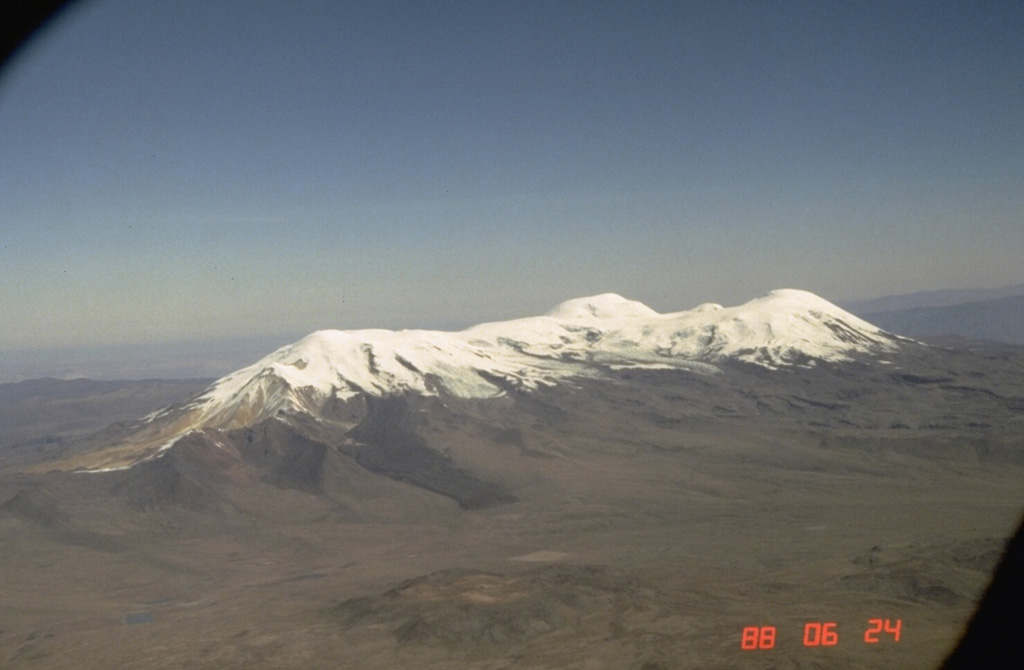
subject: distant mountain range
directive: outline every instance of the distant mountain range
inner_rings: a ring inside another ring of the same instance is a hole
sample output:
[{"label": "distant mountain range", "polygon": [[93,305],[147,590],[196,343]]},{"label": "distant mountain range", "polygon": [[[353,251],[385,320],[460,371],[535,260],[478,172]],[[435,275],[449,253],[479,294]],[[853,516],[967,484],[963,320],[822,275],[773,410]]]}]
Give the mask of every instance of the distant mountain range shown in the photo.
[{"label": "distant mountain range", "polygon": [[838,303],[842,308],[857,314],[879,313],[921,308],[946,307],[976,302],[982,302],[1017,296],[1024,296],[1024,283],[1016,285],[985,289],[957,289],[925,291],[885,296],[872,299]]},{"label": "distant mountain range", "polygon": [[968,338],[992,340],[1014,344],[1024,344],[1024,295],[943,307],[924,307],[864,314],[865,319],[888,331],[909,336],[921,336],[957,335]]},{"label": "distant mountain range", "polygon": [[932,291],[890,296],[864,301],[844,303],[842,307],[889,332],[911,337],[959,336],[963,338],[989,340],[1013,344],[1024,344],[1024,283],[996,289],[980,289]]}]

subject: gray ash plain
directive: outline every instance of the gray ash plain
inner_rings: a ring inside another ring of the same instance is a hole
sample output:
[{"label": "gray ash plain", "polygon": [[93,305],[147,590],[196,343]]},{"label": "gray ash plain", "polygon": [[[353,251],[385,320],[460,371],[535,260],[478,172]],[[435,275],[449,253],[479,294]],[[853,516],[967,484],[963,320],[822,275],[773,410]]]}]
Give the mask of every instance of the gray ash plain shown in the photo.
[{"label": "gray ash plain", "polygon": [[[778,372],[737,364],[711,376],[673,371],[627,370],[489,401],[409,397],[351,405],[354,427],[289,416],[238,431],[193,433],[161,458],[121,471],[90,474],[48,471],[50,464],[103,438],[76,439],[105,425],[143,415],[202,386],[137,393],[129,409],[98,388],[74,401],[96,409],[87,425],[66,419],[53,396],[18,397],[11,385],[0,386],[0,396],[21,420],[0,436],[0,666],[15,668],[644,668],[936,668],[964,626],[1024,508],[1024,362],[1020,347],[916,348],[886,364],[865,360]],[[841,642],[834,647],[803,648],[801,627],[808,621],[837,621]],[[902,619],[901,642],[865,645],[862,634],[869,618]],[[772,651],[741,651],[740,630],[752,625],[776,625],[779,640]]]}]

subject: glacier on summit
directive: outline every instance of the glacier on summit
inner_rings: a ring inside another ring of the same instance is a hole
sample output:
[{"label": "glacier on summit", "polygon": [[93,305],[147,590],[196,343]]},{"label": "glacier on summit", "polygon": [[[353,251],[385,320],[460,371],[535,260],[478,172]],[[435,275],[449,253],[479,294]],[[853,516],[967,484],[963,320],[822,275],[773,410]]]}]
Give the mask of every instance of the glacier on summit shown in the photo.
[{"label": "glacier on summit", "polygon": [[610,293],[566,301],[542,316],[482,324],[457,332],[406,330],[321,330],[217,381],[191,404],[203,426],[229,428],[250,423],[282,410],[313,412],[328,398],[346,399],[361,394],[379,396],[408,393],[422,395],[448,394],[466,398],[484,398],[502,395],[512,388],[529,389],[575,376],[591,376],[613,368],[683,369],[711,375],[719,370],[716,364],[731,359],[770,369],[848,361],[852,355],[894,351],[900,340],[807,291],[782,289],[733,308],[707,303],[690,310],[661,314],[639,302]]},{"label": "glacier on summit", "polygon": [[906,339],[889,334],[807,291],[782,289],[732,308],[708,302],[690,310],[662,314],[641,303],[610,293],[569,300],[541,316],[481,324],[458,332],[418,330],[320,330],[220,379],[190,401],[146,416],[132,436],[85,469],[124,468],[163,454],[173,441],[191,431],[240,429],[284,414],[307,415],[319,421],[329,406],[360,398],[410,395],[478,399],[494,398],[587,377],[598,378],[620,369],[682,370],[704,375],[721,374],[724,365],[736,362],[770,370],[848,362],[859,356],[879,357],[895,352]]}]

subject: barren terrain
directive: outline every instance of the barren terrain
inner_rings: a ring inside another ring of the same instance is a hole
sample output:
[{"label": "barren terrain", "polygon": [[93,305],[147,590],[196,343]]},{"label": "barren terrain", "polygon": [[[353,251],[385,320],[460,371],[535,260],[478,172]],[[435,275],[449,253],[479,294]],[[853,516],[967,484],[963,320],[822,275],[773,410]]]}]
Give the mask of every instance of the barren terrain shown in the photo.
[{"label": "barren terrain", "polygon": [[[40,472],[78,447],[58,440],[31,460],[24,449],[5,447],[0,488],[0,666],[15,668],[644,668],[935,668],[967,620],[1024,506],[1022,362],[1016,349],[923,354],[892,369],[877,366],[775,373],[743,367],[712,378],[683,372],[623,371],[614,381],[582,381],[496,401],[408,398],[362,407],[355,430],[334,437],[300,421],[269,421],[260,428],[190,437],[158,460],[110,473]],[[835,646],[804,647],[804,624],[834,621],[840,638]],[[775,625],[778,639],[772,650],[741,650],[743,628]],[[901,620],[901,639],[864,644],[869,619]],[[39,438],[56,423],[41,416]]]}]

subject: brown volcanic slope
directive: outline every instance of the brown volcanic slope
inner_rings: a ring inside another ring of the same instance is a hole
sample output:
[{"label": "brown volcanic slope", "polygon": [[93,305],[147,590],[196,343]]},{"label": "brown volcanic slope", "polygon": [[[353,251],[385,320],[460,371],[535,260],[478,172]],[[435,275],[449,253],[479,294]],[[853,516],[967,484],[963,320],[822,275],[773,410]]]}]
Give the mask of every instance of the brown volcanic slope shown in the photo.
[{"label": "brown volcanic slope", "polygon": [[45,378],[0,384],[0,448],[4,456],[0,467],[9,466],[19,459],[36,462],[49,460],[64,452],[69,444],[117,422],[130,422],[158,408],[199,392],[209,384],[211,380],[127,380],[105,381],[86,379],[61,380]]},{"label": "brown volcanic slope", "polygon": [[[949,352],[921,349],[891,367],[864,364],[776,373],[740,365],[714,377],[667,371],[621,371],[614,379],[581,381],[491,401],[408,397],[366,402],[355,408],[354,427],[303,417],[276,418],[243,430],[194,432],[154,460],[120,472],[32,474],[33,462],[7,460],[0,483],[0,667],[23,668],[666,668],[935,668],[968,616],[1023,505],[1024,360],[1017,351]],[[863,632],[870,618],[901,619],[901,641],[865,645]],[[806,622],[837,622],[839,645],[806,649],[801,642]],[[741,651],[741,630],[775,625],[779,641],[771,651]]]}]

